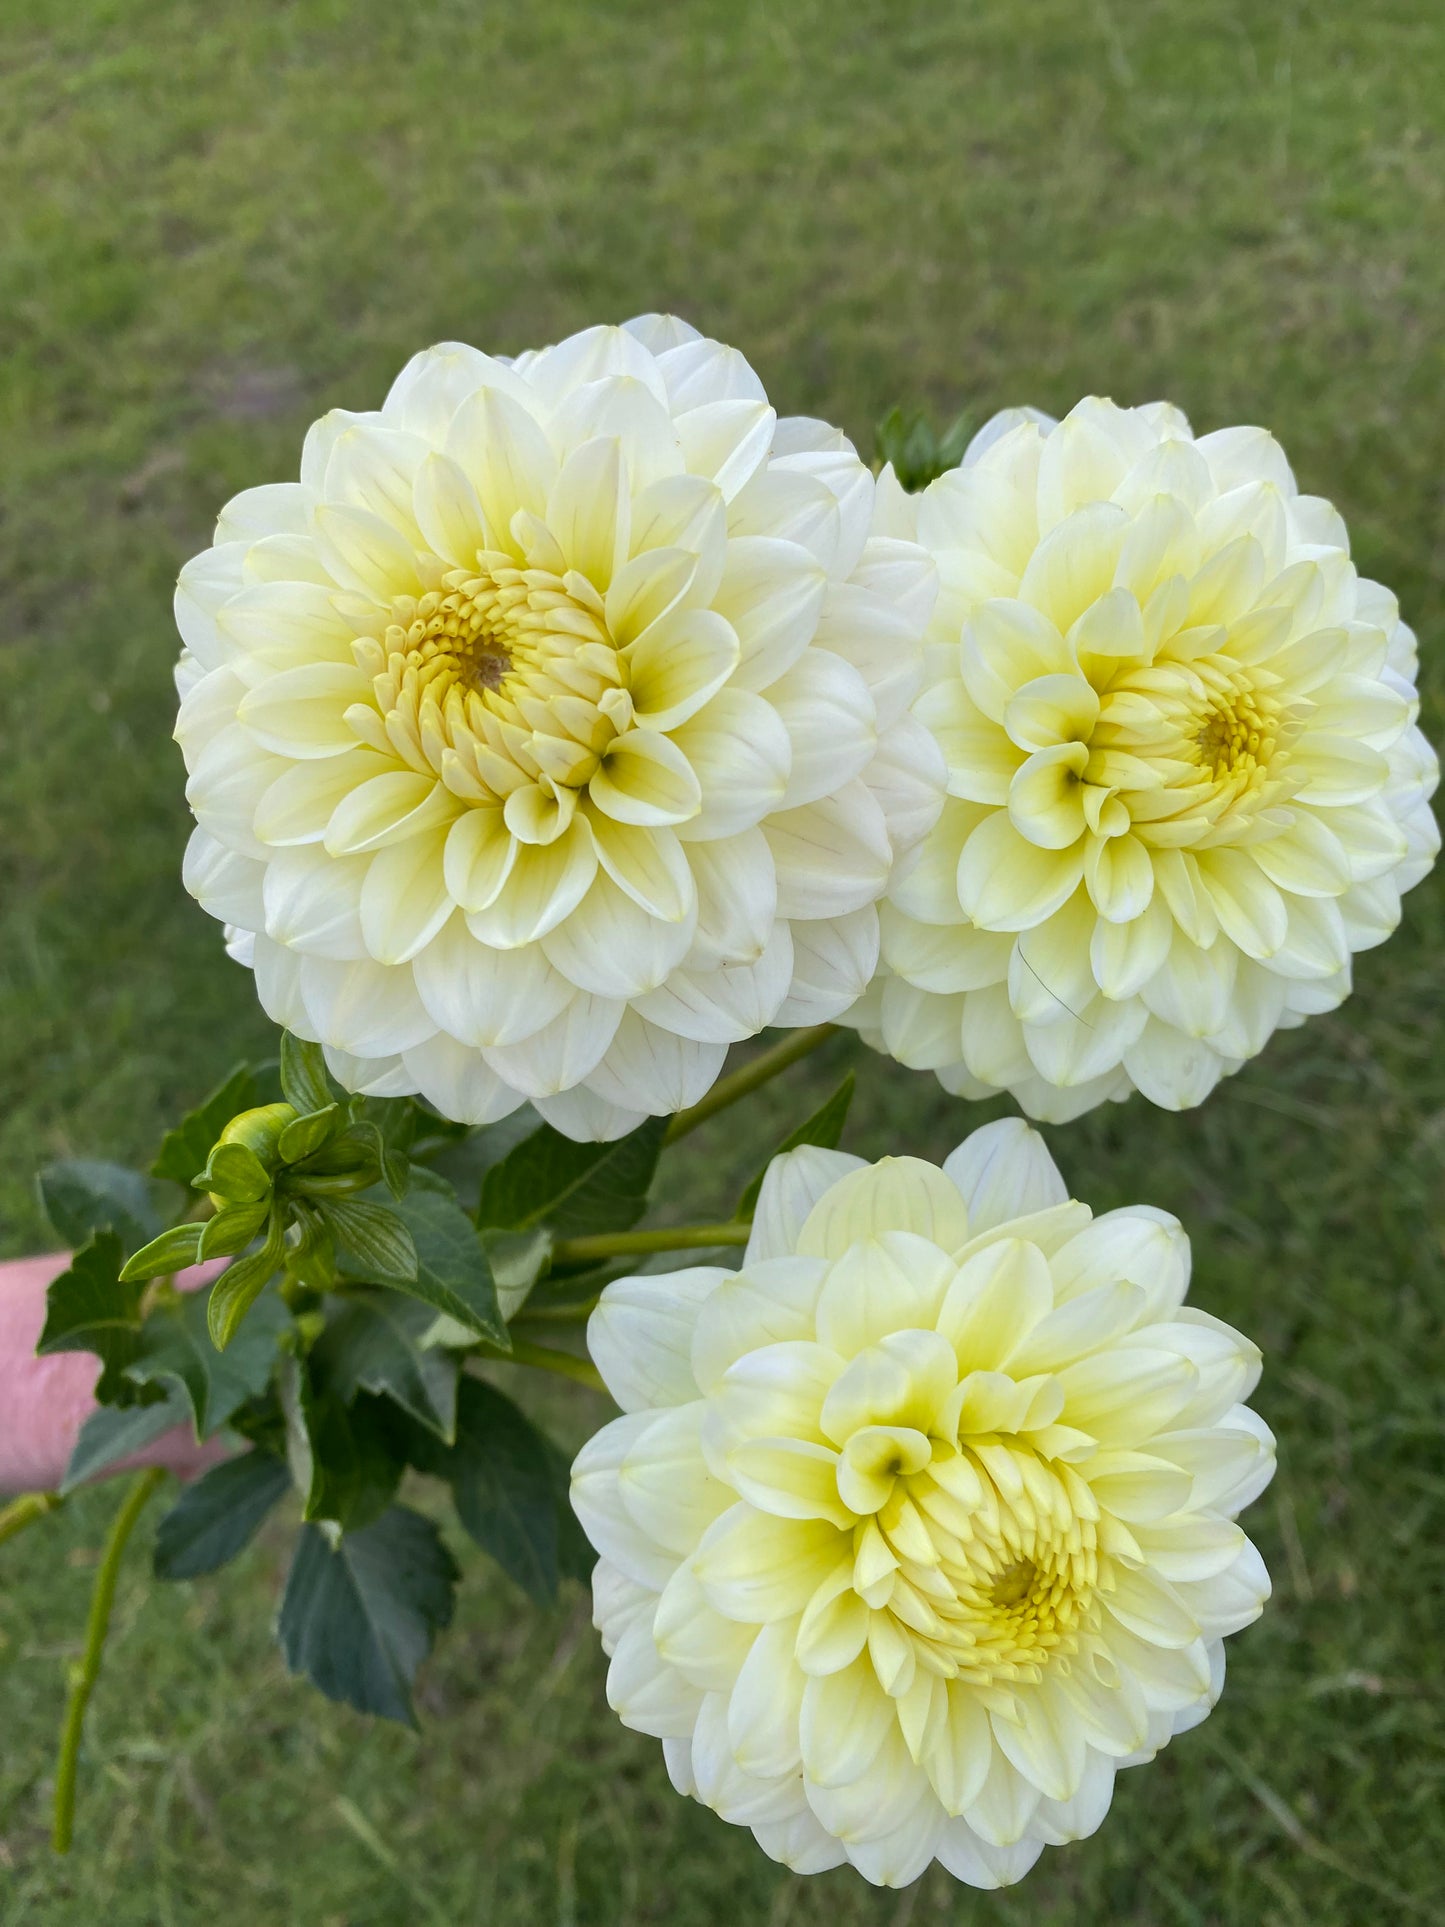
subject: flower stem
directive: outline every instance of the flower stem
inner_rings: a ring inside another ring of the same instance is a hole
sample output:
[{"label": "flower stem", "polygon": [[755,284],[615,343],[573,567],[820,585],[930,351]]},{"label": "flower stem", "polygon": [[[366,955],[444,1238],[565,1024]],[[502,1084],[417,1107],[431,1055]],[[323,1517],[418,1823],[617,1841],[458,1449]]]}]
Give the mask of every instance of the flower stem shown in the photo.
[{"label": "flower stem", "polygon": [[826,1042],[840,1028],[834,1024],[821,1024],[791,1033],[726,1076],[720,1078],[697,1104],[673,1117],[664,1137],[664,1144],[671,1144],[698,1127],[718,1112],[738,1101]]},{"label": "flower stem", "polygon": [[514,1317],[512,1325],[529,1323],[546,1324],[574,1323],[585,1321],[600,1301],[600,1293],[593,1293],[584,1299],[533,1308],[525,1305]]},{"label": "flower stem", "polygon": [[746,1244],[752,1227],[746,1220],[706,1225],[599,1234],[561,1240],[554,1246],[552,1256],[554,1264],[592,1263],[619,1256]]},{"label": "flower stem", "polygon": [[68,1853],[72,1842],[78,1756],[85,1712],[99,1673],[113,1605],[120,1564],[127,1542],[149,1498],[167,1474],[157,1466],[137,1475],[112,1523],[98,1569],[88,1617],[84,1651],[80,1663],[71,1670],[69,1694],[62,1730],[55,1786],[52,1844],[56,1853]]},{"label": "flower stem", "polygon": [[20,1495],[0,1509],[0,1544],[17,1535],[30,1525],[60,1508],[65,1502],[64,1497],[56,1491],[40,1491]]},{"label": "flower stem", "polygon": [[599,1391],[605,1391],[606,1387],[597,1369],[590,1360],[562,1350],[537,1344],[513,1337],[510,1352],[503,1352],[500,1347],[486,1347],[486,1354],[507,1361],[549,1371]]}]

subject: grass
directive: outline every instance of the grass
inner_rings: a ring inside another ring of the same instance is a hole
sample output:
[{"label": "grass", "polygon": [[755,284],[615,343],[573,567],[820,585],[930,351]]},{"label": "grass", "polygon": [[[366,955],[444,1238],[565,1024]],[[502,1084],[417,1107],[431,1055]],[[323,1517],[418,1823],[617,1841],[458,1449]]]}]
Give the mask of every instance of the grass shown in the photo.
[{"label": "grass", "polygon": [[[1264,419],[1282,436],[1303,482],[1344,508],[1363,569],[1393,584],[1425,641],[1428,727],[1442,737],[1445,307],[1445,17],[1426,0],[1245,6],[1244,0],[980,0],[964,9],[907,0],[476,5],[264,0],[240,10],[161,0],[15,0],[0,28],[0,647],[0,821],[0,1240],[16,1253],[43,1241],[31,1173],[57,1153],[145,1154],[168,1117],[267,1035],[248,989],[177,880],[186,827],[171,726],[169,584],[233,489],[292,472],[305,423],[329,405],[369,405],[416,345],[455,334],[506,350],[648,306],[675,307],[746,349],[784,404],[839,419],[859,438],[892,401],[982,412],[1022,398],[1061,409],[1086,390],[1179,400],[1200,426]],[[844,1872],[801,1883],[666,1785],[657,1749],[610,1717],[583,1605],[545,1621],[472,1558],[457,1624],[427,1676],[422,1736],[367,1725],[284,1678],[268,1636],[282,1545],[266,1539],[223,1579],[156,1592],[130,1560],[84,1753],[76,1853],[58,1864],[43,1844],[55,1731],[113,1492],[93,1493],[0,1557],[0,1927],[169,1927],[207,1918],[367,1927],[433,1922],[895,1927],[936,1922],[1285,1927],[1445,1919],[1445,1728],[1442,1197],[1445,895],[1433,880],[1409,899],[1405,930],[1365,960],[1345,1011],[1282,1039],[1196,1114],[1170,1119],[1131,1104],[1051,1134],[1073,1185],[1099,1208],[1141,1197],[1181,1213],[1195,1238],[1197,1299],[1265,1344],[1260,1407],[1282,1437],[1281,1473],[1251,1520],[1278,1587],[1266,1619],[1235,1643],[1223,1706],[1149,1771],[1125,1775],[1103,1832],[1047,1859],[1013,1895],[979,1897],[931,1876],[903,1896],[875,1894]],[[850,1148],[945,1151],[981,1113],[865,1058]],[[752,1101],[750,1147],[713,1125],[678,1156],[689,1211],[717,1211],[784,1115],[778,1093]],[[578,1438],[595,1414],[544,1387],[543,1405]]]}]

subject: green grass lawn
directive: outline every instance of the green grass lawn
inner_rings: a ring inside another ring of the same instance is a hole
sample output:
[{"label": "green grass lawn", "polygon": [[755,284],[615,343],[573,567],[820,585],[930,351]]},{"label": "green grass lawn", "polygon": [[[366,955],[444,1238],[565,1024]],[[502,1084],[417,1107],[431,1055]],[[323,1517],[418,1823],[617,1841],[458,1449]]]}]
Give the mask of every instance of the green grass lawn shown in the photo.
[{"label": "green grass lawn", "polygon": [[[1362,568],[1394,585],[1424,641],[1427,726],[1439,742],[1445,693],[1445,15],[1434,0],[971,0],[651,0],[647,3],[282,0],[12,0],[0,39],[0,1250],[44,1241],[31,1174],[55,1154],[145,1155],[165,1121],[268,1035],[247,983],[178,882],[187,823],[172,724],[170,584],[229,492],[293,472],[305,424],[330,405],[371,406],[414,348],[449,335],[508,351],[647,307],[674,307],[747,351],[782,406],[830,415],[861,439],[893,400],[982,413],[1022,399],[1063,410],[1085,391],[1180,401],[1200,427],[1263,420],[1281,435],[1303,484],[1343,507]],[[1259,1408],[1281,1436],[1280,1474],[1250,1521],[1277,1582],[1265,1620],[1234,1643],[1222,1708],[1149,1770],[1127,1774],[1098,1837],[1055,1853],[1011,1896],[980,1897],[931,1875],[903,1896],[874,1893],[845,1871],[803,1883],[667,1786],[658,1747],[614,1722],[583,1600],[547,1620],[472,1556],[455,1627],[425,1679],[422,1735],[370,1725],[285,1678],[269,1637],[282,1541],[264,1541],[219,1580],[155,1592],[132,1557],[85,1750],[76,1852],[58,1864],[44,1846],[54,1737],[111,1494],[99,1491],[0,1556],[0,1927],[523,1924],[808,1927],[1117,1923],[1296,1927],[1445,1918],[1445,1281],[1444,891],[1420,887],[1393,944],[1362,959],[1345,1011],[1282,1039],[1194,1115],[1166,1118],[1135,1102],[1049,1134],[1073,1187],[1099,1209],[1142,1198],[1180,1213],[1196,1241],[1196,1298],[1265,1345]],[[939,1154],[990,1114],[865,1056],[849,1149]],[[691,1142],[681,1209],[715,1212],[785,1118],[777,1092]],[[600,1413],[543,1390],[543,1410],[577,1439]]]}]

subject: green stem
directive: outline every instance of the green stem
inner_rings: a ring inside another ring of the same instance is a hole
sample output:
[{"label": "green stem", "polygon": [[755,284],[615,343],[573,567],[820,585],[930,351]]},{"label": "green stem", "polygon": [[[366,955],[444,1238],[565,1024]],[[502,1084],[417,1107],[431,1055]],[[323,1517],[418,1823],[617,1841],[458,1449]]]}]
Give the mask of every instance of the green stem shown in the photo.
[{"label": "green stem", "polygon": [[56,1853],[67,1853],[72,1843],[78,1755],[85,1713],[99,1673],[113,1605],[120,1564],[127,1542],[147,1502],[167,1473],[157,1466],[137,1475],[112,1523],[97,1572],[87,1623],[85,1646],[81,1662],[71,1670],[69,1695],[62,1729],[55,1788],[52,1843]]},{"label": "green stem", "polygon": [[22,1494],[0,1509],[0,1544],[22,1532],[26,1527],[60,1508],[65,1502],[64,1496],[54,1490]]},{"label": "green stem", "polygon": [[749,1222],[735,1220],[716,1224],[588,1235],[559,1241],[553,1248],[553,1264],[592,1263],[619,1256],[747,1244],[751,1228]]},{"label": "green stem", "polygon": [[585,1321],[600,1301],[600,1293],[594,1293],[583,1299],[560,1304],[535,1307],[525,1306],[514,1316],[513,1325],[530,1323],[547,1324],[575,1323]]},{"label": "green stem", "polygon": [[607,1390],[600,1374],[590,1360],[565,1351],[536,1344],[513,1337],[510,1353],[489,1345],[484,1348],[487,1356],[552,1372],[599,1391]]},{"label": "green stem", "polygon": [[664,1136],[664,1145],[676,1142],[719,1112],[745,1097],[835,1035],[839,1027],[833,1024],[822,1024],[791,1033],[777,1044],[763,1051],[731,1073],[719,1079],[696,1105],[674,1116]]}]

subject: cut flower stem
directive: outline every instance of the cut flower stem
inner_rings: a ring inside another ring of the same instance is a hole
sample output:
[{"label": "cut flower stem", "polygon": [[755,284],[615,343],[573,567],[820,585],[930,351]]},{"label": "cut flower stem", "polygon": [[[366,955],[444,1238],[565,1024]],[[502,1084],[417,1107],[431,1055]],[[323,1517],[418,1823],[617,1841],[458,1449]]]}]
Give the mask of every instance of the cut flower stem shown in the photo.
[{"label": "cut flower stem", "polygon": [[717,1113],[743,1098],[822,1045],[837,1033],[839,1026],[830,1023],[813,1026],[791,1033],[729,1074],[719,1079],[698,1103],[674,1116],[664,1136],[664,1144],[671,1144],[688,1134]]}]

